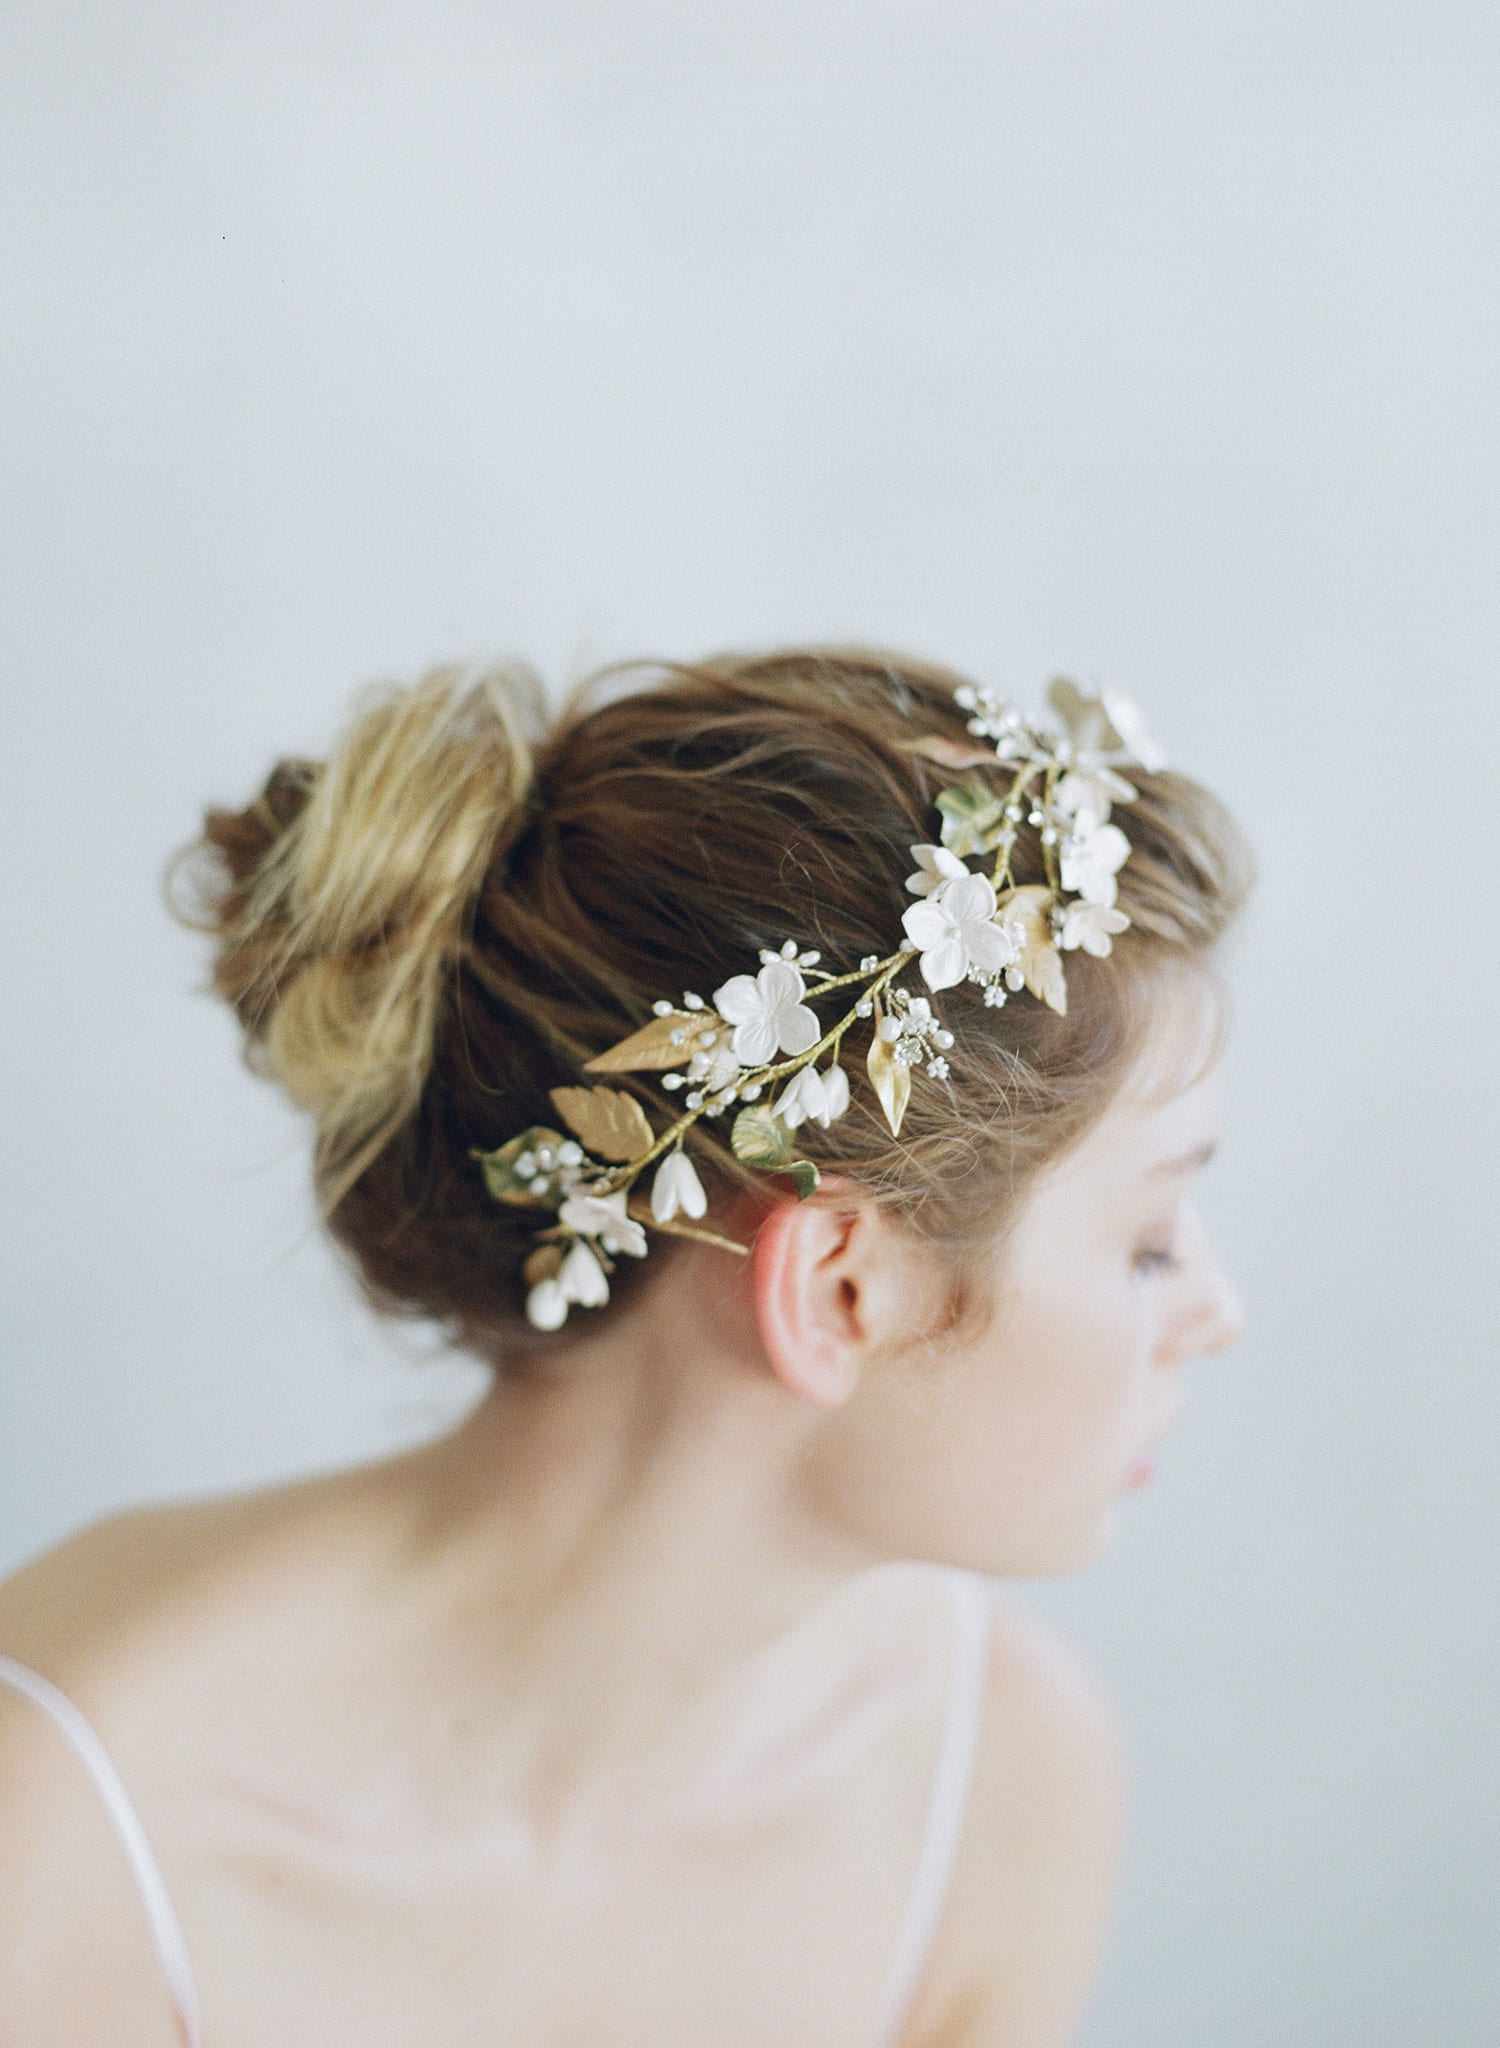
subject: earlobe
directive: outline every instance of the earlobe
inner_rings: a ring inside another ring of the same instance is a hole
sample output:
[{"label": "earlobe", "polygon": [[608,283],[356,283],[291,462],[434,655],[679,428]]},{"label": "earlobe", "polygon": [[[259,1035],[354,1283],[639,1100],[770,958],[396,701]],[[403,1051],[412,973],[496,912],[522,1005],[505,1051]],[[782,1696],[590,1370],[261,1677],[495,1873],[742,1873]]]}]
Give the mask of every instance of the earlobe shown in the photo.
[{"label": "earlobe", "polygon": [[787,1386],[822,1405],[837,1406],[850,1397],[857,1383],[864,1341],[859,1280],[848,1255],[856,1215],[824,1203],[789,1201],[775,1204],[765,1215],[751,1249],[749,1276],[758,1331],[769,1364]]}]

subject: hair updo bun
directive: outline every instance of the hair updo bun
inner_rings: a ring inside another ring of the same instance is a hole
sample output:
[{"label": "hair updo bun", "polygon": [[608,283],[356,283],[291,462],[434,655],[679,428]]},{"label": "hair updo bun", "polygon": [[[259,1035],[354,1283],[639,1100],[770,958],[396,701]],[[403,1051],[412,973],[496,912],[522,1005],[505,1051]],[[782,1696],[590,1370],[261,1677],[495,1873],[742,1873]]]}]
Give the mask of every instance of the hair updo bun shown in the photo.
[{"label": "hair updo bun", "polygon": [[[317,1207],[376,1313],[436,1321],[454,1344],[503,1369],[560,1340],[533,1330],[522,1313],[534,1218],[493,1201],[473,1155],[552,1115],[548,1089],[578,1081],[583,1063],[646,1021],[655,1000],[713,988],[792,936],[846,967],[899,941],[912,844],[933,838],[933,798],[951,773],[910,750],[925,735],[972,745],[953,672],[858,649],[796,649],[654,668],[623,695],[604,689],[636,672],[612,668],[579,684],[550,724],[539,682],[521,665],[471,676],[451,667],[361,692],[325,763],[283,759],[246,810],[207,809],[202,834],[172,858],[194,864],[191,900],[175,914],[216,939],[210,987],[231,1003],[244,1028],[246,1061],[313,1118]],[[1067,1015],[1036,1001],[987,1009],[973,985],[945,989],[942,1014],[956,1041],[950,1078],[915,1091],[897,1142],[864,1084],[835,1124],[798,1133],[808,1157],[852,1177],[954,1262],[1002,1230],[1038,1172],[1106,1109],[1143,1041],[1166,970],[1175,963],[1213,972],[1213,950],[1253,887],[1254,859],[1228,811],[1206,788],[1173,770],[1131,770],[1130,856],[1118,874],[1119,906],[1132,921],[1109,955],[1069,954]],[[687,1137],[710,1198],[730,1184],[767,1189],[706,1118]],[[659,1239],[648,1262],[625,1261],[611,1292],[623,1301],[677,1248]],[[674,1106],[650,1073],[618,1076],[663,1128]],[[1022,831],[1011,862],[1019,883],[1046,879],[1036,832]]]},{"label": "hair updo bun", "polygon": [[545,706],[539,684],[525,671],[486,674],[466,684],[457,670],[439,668],[411,689],[376,684],[362,691],[325,764],[293,759],[278,762],[259,798],[244,812],[209,810],[202,840],[184,851],[218,853],[218,881],[199,888],[209,917],[188,913],[183,921],[216,932],[219,942],[212,987],[231,1003],[245,1028],[247,1062],[316,1119],[315,1181],[325,1221],[371,1161],[414,1114],[429,1076],[443,990],[480,883],[520,823]]}]

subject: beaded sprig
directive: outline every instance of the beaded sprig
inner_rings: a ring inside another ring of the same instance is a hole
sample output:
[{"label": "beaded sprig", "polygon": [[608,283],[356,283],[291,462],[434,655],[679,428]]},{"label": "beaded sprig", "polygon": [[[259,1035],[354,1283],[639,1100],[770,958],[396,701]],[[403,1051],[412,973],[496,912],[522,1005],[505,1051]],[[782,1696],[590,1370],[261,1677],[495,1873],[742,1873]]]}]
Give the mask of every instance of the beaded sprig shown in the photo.
[{"label": "beaded sprig", "polygon": [[[759,972],[734,975],[711,993],[656,1000],[650,1021],[583,1065],[589,1074],[659,1073],[663,1090],[682,1094],[682,1114],[657,1133],[636,1096],[607,1085],[561,1086],[548,1092],[564,1130],[533,1125],[494,1150],[472,1148],[492,1196],[503,1204],[556,1212],[523,1265],[528,1319],[542,1331],[560,1328],[572,1305],[603,1305],[617,1256],[645,1256],[648,1227],[744,1252],[746,1247],[701,1225],[707,1196],[682,1140],[696,1121],[738,1108],[729,1135],[734,1155],[752,1167],[788,1175],[802,1198],[820,1183],[817,1165],[796,1155],[799,1126],[827,1126],[850,1105],[850,1078],[839,1062],[840,1043],[857,1020],[873,1020],[864,1068],[893,1137],[899,1134],[916,1067],[934,1081],[947,1079],[953,1037],[926,996],[893,984],[914,958],[930,992],[971,981],[994,1008],[1024,990],[1065,1014],[1063,952],[1080,947],[1101,958],[1130,921],[1117,905],[1117,873],[1131,852],[1125,833],[1110,820],[1112,806],[1139,796],[1119,769],[1133,763],[1153,772],[1168,765],[1131,700],[1112,690],[1092,697],[1061,677],[1047,691],[1060,731],[1042,724],[984,686],[964,686],[954,693],[981,748],[930,735],[908,749],[962,775],[936,794],[940,843],[913,845],[903,943],[840,974],[823,968],[819,951],[796,938],[759,952]],[[1017,886],[1010,856],[1023,821],[1038,830],[1047,882]],[[855,997],[826,1029],[811,1003],[843,988]],[[631,1193],[638,1178],[654,1164],[649,1202]],[[993,783],[997,763],[1011,771],[1006,787]],[[987,872],[968,863],[992,855]]]}]

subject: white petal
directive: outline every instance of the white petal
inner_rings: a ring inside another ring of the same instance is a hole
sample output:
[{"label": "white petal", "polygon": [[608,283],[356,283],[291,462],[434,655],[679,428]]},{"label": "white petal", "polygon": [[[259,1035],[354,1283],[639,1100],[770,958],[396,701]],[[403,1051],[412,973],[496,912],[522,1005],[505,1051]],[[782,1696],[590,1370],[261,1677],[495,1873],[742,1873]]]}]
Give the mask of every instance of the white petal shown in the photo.
[{"label": "white petal", "polygon": [[964,979],[967,967],[967,953],[962,938],[955,932],[936,946],[922,952],[919,961],[920,970],[929,987],[936,990],[957,984]]},{"label": "white petal", "polygon": [[653,1181],[650,1202],[653,1218],[659,1223],[668,1221],[676,1214],[680,1201],[679,1191],[676,1185],[674,1162],[679,1155],[672,1151],[659,1165]]},{"label": "white petal", "polygon": [[902,917],[902,925],[911,941],[920,948],[928,948],[941,944],[953,934],[953,921],[944,908],[942,902],[929,896],[926,900],[914,904],[905,910]]},{"label": "white petal", "polygon": [[693,1162],[685,1153],[679,1152],[675,1155],[679,1162],[677,1169],[678,1196],[682,1210],[690,1217],[701,1218],[706,1212],[707,1198]]},{"label": "white petal", "polygon": [[802,1068],[791,1078],[773,1106],[772,1113],[778,1116],[788,1129],[794,1129],[821,1109],[823,1101],[823,1090],[821,1081],[811,1068]]},{"label": "white petal", "polygon": [[543,1330],[555,1330],[565,1321],[568,1313],[569,1300],[555,1275],[536,1283],[529,1291],[526,1300],[526,1315],[533,1326]]},{"label": "white petal", "polygon": [[963,876],[945,884],[940,898],[942,907],[957,925],[992,918],[996,908],[996,899],[993,885],[987,876],[966,870]]},{"label": "white petal", "polygon": [[790,1056],[809,1051],[823,1034],[816,1013],[801,1004],[787,1003],[778,1007],[774,1014],[774,1024],[781,1049]]},{"label": "white petal", "polygon": [[1167,766],[1166,756],[1147,728],[1143,716],[1132,699],[1113,689],[1106,689],[1102,694],[1102,700],[1111,722],[1131,757],[1152,772],[1159,771]]},{"label": "white petal", "polygon": [[806,984],[800,971],[790,960],[776,959],[761,968],[756,978],[762,1004],[769,1010],[786,1004],[800,1002],[806,991]]},{"label": "white petal", "polygon": [[609,1299],[608,1280],[596,1256],[587,1243],[579,1239],[570,1249],[557,1276],[558,1282],[566,1298],[585,1306],[601,1306]]},{"label": "white petal", "polygon": [[730,1023],[746,1023],[764,1014],[765,1002],[756,978],[742,974],[726,980],[713,994],[713,1004],[720,1016]]},{"label": "white petal", "polygon": [[566,1229],[586,1235],[594,1235],[613,1224],[616,1212],[601,1198],[585,1194],[572,1194],[561,1204],[559,1211],[559,1219]]},{"label": "white petal", "polygon": [[616,1239],[616,1246],[619,1251],[634,1257],[645,1257],[648,1247],[646,1234],[642,1225],[633,1218],[623,1216],[611,1225],[611,1235]]},{"label": "white petal", "polygon": [[988,972],[997,971],[1012,962],[1017,956],[1018,949],[1014,940],[1013,932],[992,921],[966,924],[962,935],[970,958],[975,965]]},{"label": "white petal", "polygon": [[759,1066],[772,1060],[777,1049],[777,1033],[774,1019],[763,1012],[735,1026],[732,1038],[732,1051],[736,1062],[748,1066]]},{"label": "white petal", "polygon": [[1054,793],[1055,807],[1075,823],[1075,829],[1081,832],[1097,829],[1108,819],[1110,805],[1109,798],[1099,777],[1070,770],[1059,782]]},{"label": "white petal", "polygon": [[827,1070],[822,1077],[824,1098],[825,1120],[841,1115],[849,1105],[850,1093],[847,1073],[837,1064]]}]

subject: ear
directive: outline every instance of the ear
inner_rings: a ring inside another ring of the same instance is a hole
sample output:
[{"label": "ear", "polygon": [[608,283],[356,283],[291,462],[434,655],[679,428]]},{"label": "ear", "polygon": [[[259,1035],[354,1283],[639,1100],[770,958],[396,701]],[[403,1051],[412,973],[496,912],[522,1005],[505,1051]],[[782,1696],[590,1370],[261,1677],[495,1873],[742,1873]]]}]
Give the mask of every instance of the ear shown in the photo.
[{"label": "ear", "polygon": [[779,1201],[763,1214],[751,1248],[749,1276],[755,1317],[763,1349],[777,1376],[793,1390],[832,1408],[852,1395],[871,1339],[868,1274],[874,1219],[870,1206],[857,1200],[852,1182],[826,1174],[816,1199]]}]

